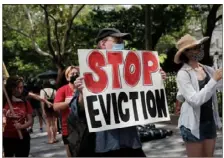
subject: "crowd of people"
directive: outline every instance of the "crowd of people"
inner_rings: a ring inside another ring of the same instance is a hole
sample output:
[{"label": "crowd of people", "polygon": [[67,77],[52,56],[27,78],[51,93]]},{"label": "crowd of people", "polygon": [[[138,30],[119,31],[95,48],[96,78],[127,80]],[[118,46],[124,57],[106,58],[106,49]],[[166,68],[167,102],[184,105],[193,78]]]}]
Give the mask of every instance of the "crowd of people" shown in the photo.
[{"label": "crowd of people", "polygon": [[[3,123],[4,127],[3,138],[3,143],[4,153],[6,157],[20,156],[25,157],[29,157],[30,145],[30,133],[32,133],[33,119],[34,114],[38,117],[40,125],[40,131],[43,131],[43,122],[45,122],[48,135],[48,144],[58,143],[56,137],[59,128],[58,121],[61,124],[62,136],[66,152],[68,157],[146,157],[144,152],[142,146],[136,126],[121,128],[116,129],[90,133],[87,125],[84,108],[83,95],[83,76],[80,76],[78,66],[68,66],[64,73],[67,83],[55,90],[47,79],[40,90],[35,89],[29,90],[24,89],[24,83],[23,79],[17,76],[12,76],[7,79],[5,87],[10,101],[5,101],[3,109]],[[206,37],[198,41],[193,37],[187,34],[180,39],[177,43],[178,52],[175,55],[174,62],[183,65],[177,74],[176,80],[178,88],[177,99],[182,103],[180,112],[180,116],[178,126],[180,129],[181,135],[186,146],[187,155],[190,157],[211,157],[213,156],[216,139],[216,129],[221,127],[221,123],[218,112],[216,90],[222,90],[222,85],[223,69],[215,70],[208,66],[199,63],[203,58],[203,44],[210,37]],[[125,50],[124,40],[130,40],[132,36],[128,33],[122,33],[118,30],[113,28],[105,28],[100,30],[96,38],[97,44],[97,49],[114,50]],[[162,79],[166,80],[166,73],[161,69],[160,71]],[[13,114],[10,105],[11,103],[15,114]],[[19,132],[22,133],[23,139],[20,138]]]}]

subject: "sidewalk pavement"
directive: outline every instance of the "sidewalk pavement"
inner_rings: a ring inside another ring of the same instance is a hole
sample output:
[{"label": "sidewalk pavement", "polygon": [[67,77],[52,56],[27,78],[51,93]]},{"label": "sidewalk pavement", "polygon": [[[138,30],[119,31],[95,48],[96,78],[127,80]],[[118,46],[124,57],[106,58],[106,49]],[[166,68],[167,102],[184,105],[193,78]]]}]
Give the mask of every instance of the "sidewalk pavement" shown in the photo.
[{"label": "sidewalk pavement", "polygon": [[[173,131],[173,135],[169,137],[163,139],[150,141],[148,142],[143,143],[143,149],[147,157],[161,157],[159,158],[166,157],[187,157],[184,144],[183,143],[182,139],[180,136],[179,129],[175,126],[177,125],[163,124],[156,124],[156,128],[161,128],[170,129]],[[35,123],[34,128],[34,132],[31,136],[31,145],[30,156],[33,157],[66,157],[66,153],[61,137],[61,135],[57,134],[57,140],[58,138],[59,142],[54,144],[47,144],[47,133],[45,132],[41,133],[39,130],[39,124]],[[223,136],[222,131],[218,131],[217,134],[217,138],[215,152],[215,157],[222,157],[222,146]],[[36,118],[34,122],[37,122]]]}]

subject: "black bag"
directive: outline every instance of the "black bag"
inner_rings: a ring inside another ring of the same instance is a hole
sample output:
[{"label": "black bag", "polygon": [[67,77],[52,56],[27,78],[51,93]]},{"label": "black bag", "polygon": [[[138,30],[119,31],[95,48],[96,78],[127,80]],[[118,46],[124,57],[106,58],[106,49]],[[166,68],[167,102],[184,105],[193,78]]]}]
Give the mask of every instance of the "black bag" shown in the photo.
[{"label": "black bag", "polygon": [[73,98],[70,103],[71,113],[70,113],[67,121],[68,125],[68,131],[69,135],[68,136],[69,146],[70,152],[72,157],[93,157],[95,152],[95,133],[91,133],[89,132],[85,114],[85,112],[80,110],[80,108],[78,105],[78,92],[76,92]]}]

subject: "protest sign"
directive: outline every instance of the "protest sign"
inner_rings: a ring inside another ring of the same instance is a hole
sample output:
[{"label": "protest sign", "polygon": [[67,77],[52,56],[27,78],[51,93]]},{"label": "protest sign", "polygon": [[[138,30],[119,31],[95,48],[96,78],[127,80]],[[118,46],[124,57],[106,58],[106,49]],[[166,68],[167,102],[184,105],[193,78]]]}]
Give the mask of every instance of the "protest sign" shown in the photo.
[{"label": "protest sign", "polygon": [[160,66],[157,52],[145,51],[133,51],[129,50],[117,51],[84,49],[80,49],[78,52],[80,71],[80,75],[84,77],[84,87],[83,91],[84,99],[84,103],[88,126],[90,132],[94,132],[127,127],[137,125],[170,120],[163,81],[160,72]]}]

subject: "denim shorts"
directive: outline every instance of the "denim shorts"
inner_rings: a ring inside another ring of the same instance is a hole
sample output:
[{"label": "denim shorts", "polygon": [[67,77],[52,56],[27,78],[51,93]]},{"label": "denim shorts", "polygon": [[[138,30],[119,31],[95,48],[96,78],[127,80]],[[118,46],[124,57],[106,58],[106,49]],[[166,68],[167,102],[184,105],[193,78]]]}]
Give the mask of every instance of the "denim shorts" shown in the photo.
[{"label": "denim shorts", "polygon": [[200,127],[200,139],[196,138],[191,132],[192,131],[184,126],[181,126],[180,129],[181,135],[183,139],[184,142],[198,142],[202,141],[206,139],[212,139],[216,138],[217,134],[216,133],[216,126],[214,121],[209,121],[201,123],[199,129]]}]

